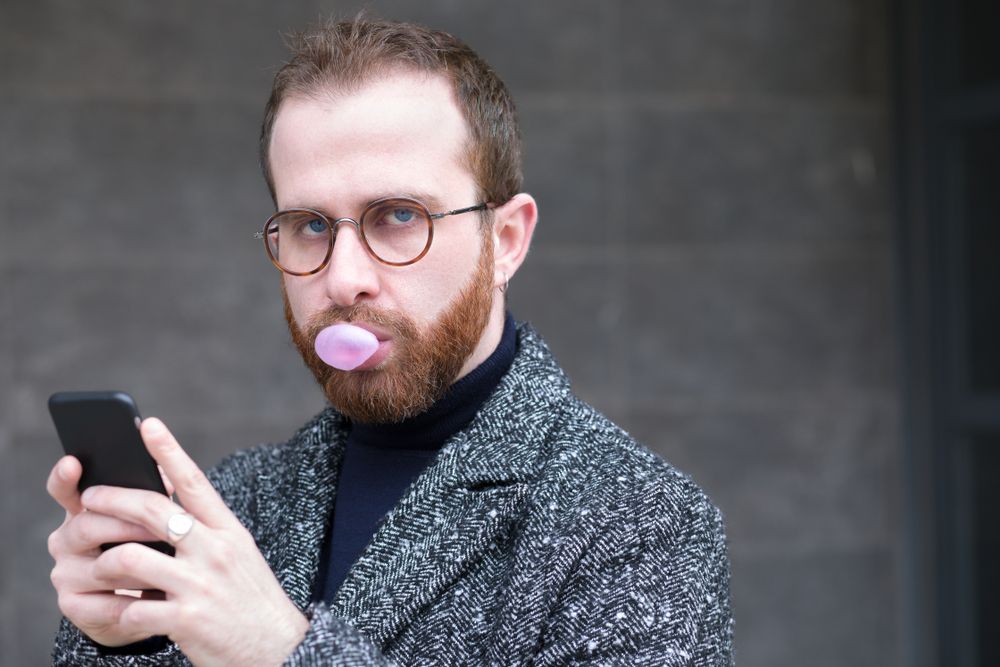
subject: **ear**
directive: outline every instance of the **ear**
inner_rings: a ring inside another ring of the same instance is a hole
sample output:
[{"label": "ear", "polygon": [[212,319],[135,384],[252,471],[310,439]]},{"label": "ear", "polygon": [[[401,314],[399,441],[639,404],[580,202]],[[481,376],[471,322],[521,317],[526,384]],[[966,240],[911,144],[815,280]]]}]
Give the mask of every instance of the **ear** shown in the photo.
[{"label": "ear", "polygon": [[519,193],[502,205],[494,209],[493,237],[494,241],[494,287],[503,287],[515,274],[525,259],[530,246],[538,215],[536,202],[529,194]]}]

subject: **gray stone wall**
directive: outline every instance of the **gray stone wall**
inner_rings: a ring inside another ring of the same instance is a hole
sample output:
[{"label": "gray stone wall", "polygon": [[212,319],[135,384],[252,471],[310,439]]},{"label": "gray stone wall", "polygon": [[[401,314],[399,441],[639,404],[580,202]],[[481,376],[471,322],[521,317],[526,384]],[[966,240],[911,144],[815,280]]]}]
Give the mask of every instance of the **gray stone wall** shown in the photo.
[{"label": "gray stone wall", "polygon": [[[900,467],[886,142],[888,135],[884,0],[627,0],[395,1],[369,3],[376,15],[417,20],[455,31],[494,64],[519,100],[525,138],[527,187],[540,201],[541,218],[533,251],[511,288],[511,309],[544,333],[582,395],[704,486],[727,516],[740,665],[888,665],[898,663],[897,553],[901,524],[895,502]],[[61,518],[42,487],[59,448],[44,405],[50,391],[118,387],[133,392],[145,414],[164,418],[201,464],[210,465],[234,448],[285,437],[322,402],[286,337],[275,273],[252,235],[271,209],[255,160],[255,143],[269,79],[284,53],[279,34],[333,10],[352,14],[361,3],[9,0],[0,6],[0,528],[0,664],[44,664],[57,616],[44,540]]]}]

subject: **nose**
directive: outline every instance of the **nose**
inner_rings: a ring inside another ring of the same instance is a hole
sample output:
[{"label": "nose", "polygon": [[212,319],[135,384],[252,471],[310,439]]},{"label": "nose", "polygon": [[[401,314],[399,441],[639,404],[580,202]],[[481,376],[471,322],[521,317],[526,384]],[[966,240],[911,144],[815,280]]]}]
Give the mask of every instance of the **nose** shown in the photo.
[{"label": "nose", "polygon": [[331,258],[324,275],[325,285],[328,297],[334,305],[349,307],[361,301],[375,297],[379,290],[378,276],[375,265],[376,261],[368,252],[361,238],[359,225],[348,217],[333,221],[334,233],[334,243]]}]

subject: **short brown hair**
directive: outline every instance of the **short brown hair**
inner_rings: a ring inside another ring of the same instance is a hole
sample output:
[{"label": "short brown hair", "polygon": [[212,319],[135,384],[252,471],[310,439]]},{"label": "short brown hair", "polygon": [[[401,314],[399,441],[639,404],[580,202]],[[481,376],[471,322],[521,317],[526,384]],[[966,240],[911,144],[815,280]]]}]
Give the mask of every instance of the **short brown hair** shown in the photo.
[{"label": "short brown hair", "polygon": [[314,95],[333,86],[353,90],[371,78],[396,69],[408,69],[445,76],[452,84],[459,106],[471,134],[466,159],[479,189],[480,200],[501,205],[519,192],[522,186],[520,138],[514,103],[508,90],[495,71],[466,44],[450,34],[416,25],[359,18],[354,20],[327,23],[293,36],[290,41],[291,59],[276,73],[266,109],[260,137],[259,152],[261,165],[272,199],[277,200],[269,161],[269,146],[274,123],[283,100],[292,95]]}]

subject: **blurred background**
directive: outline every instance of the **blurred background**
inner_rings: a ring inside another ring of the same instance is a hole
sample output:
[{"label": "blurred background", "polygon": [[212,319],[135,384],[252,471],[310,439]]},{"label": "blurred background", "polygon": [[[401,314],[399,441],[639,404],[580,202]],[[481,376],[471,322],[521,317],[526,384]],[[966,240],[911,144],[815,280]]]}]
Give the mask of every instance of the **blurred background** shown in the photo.
[{"label": "blurred background", "polygon": [[[365,2],[373,15],[421,22],[457,33],[494,65],[515,94],[524,128],[526,187],[540,202],[541,217],[532,254],[510,287],[512,311],[542,331],[581,395],[702,485],[725,513],[731,549],[738,663],[744,665],[1000,665],[995,641],[997,578],[1000,447],[1000,231],[1000,48],[994,34],[999,5],[981,0],[754,0],[514,0],[507,2]],[[58,617],[45,540],[62,515],[44,492],[44,477],[61,452],[44,403],[55,390],[113,388],[131,391],[144,414],[162,417],[204,467],[238,447],[287,438],[323,401],[288,340],[280,308],[277,274],[252,236],[272,210],[256,161],[256,139],[271,77],[285,57],[281,34],[327,15],[353,15],[362,2],[5,0],[0,5],[0,623],[0,665],[45,665]]]}]

